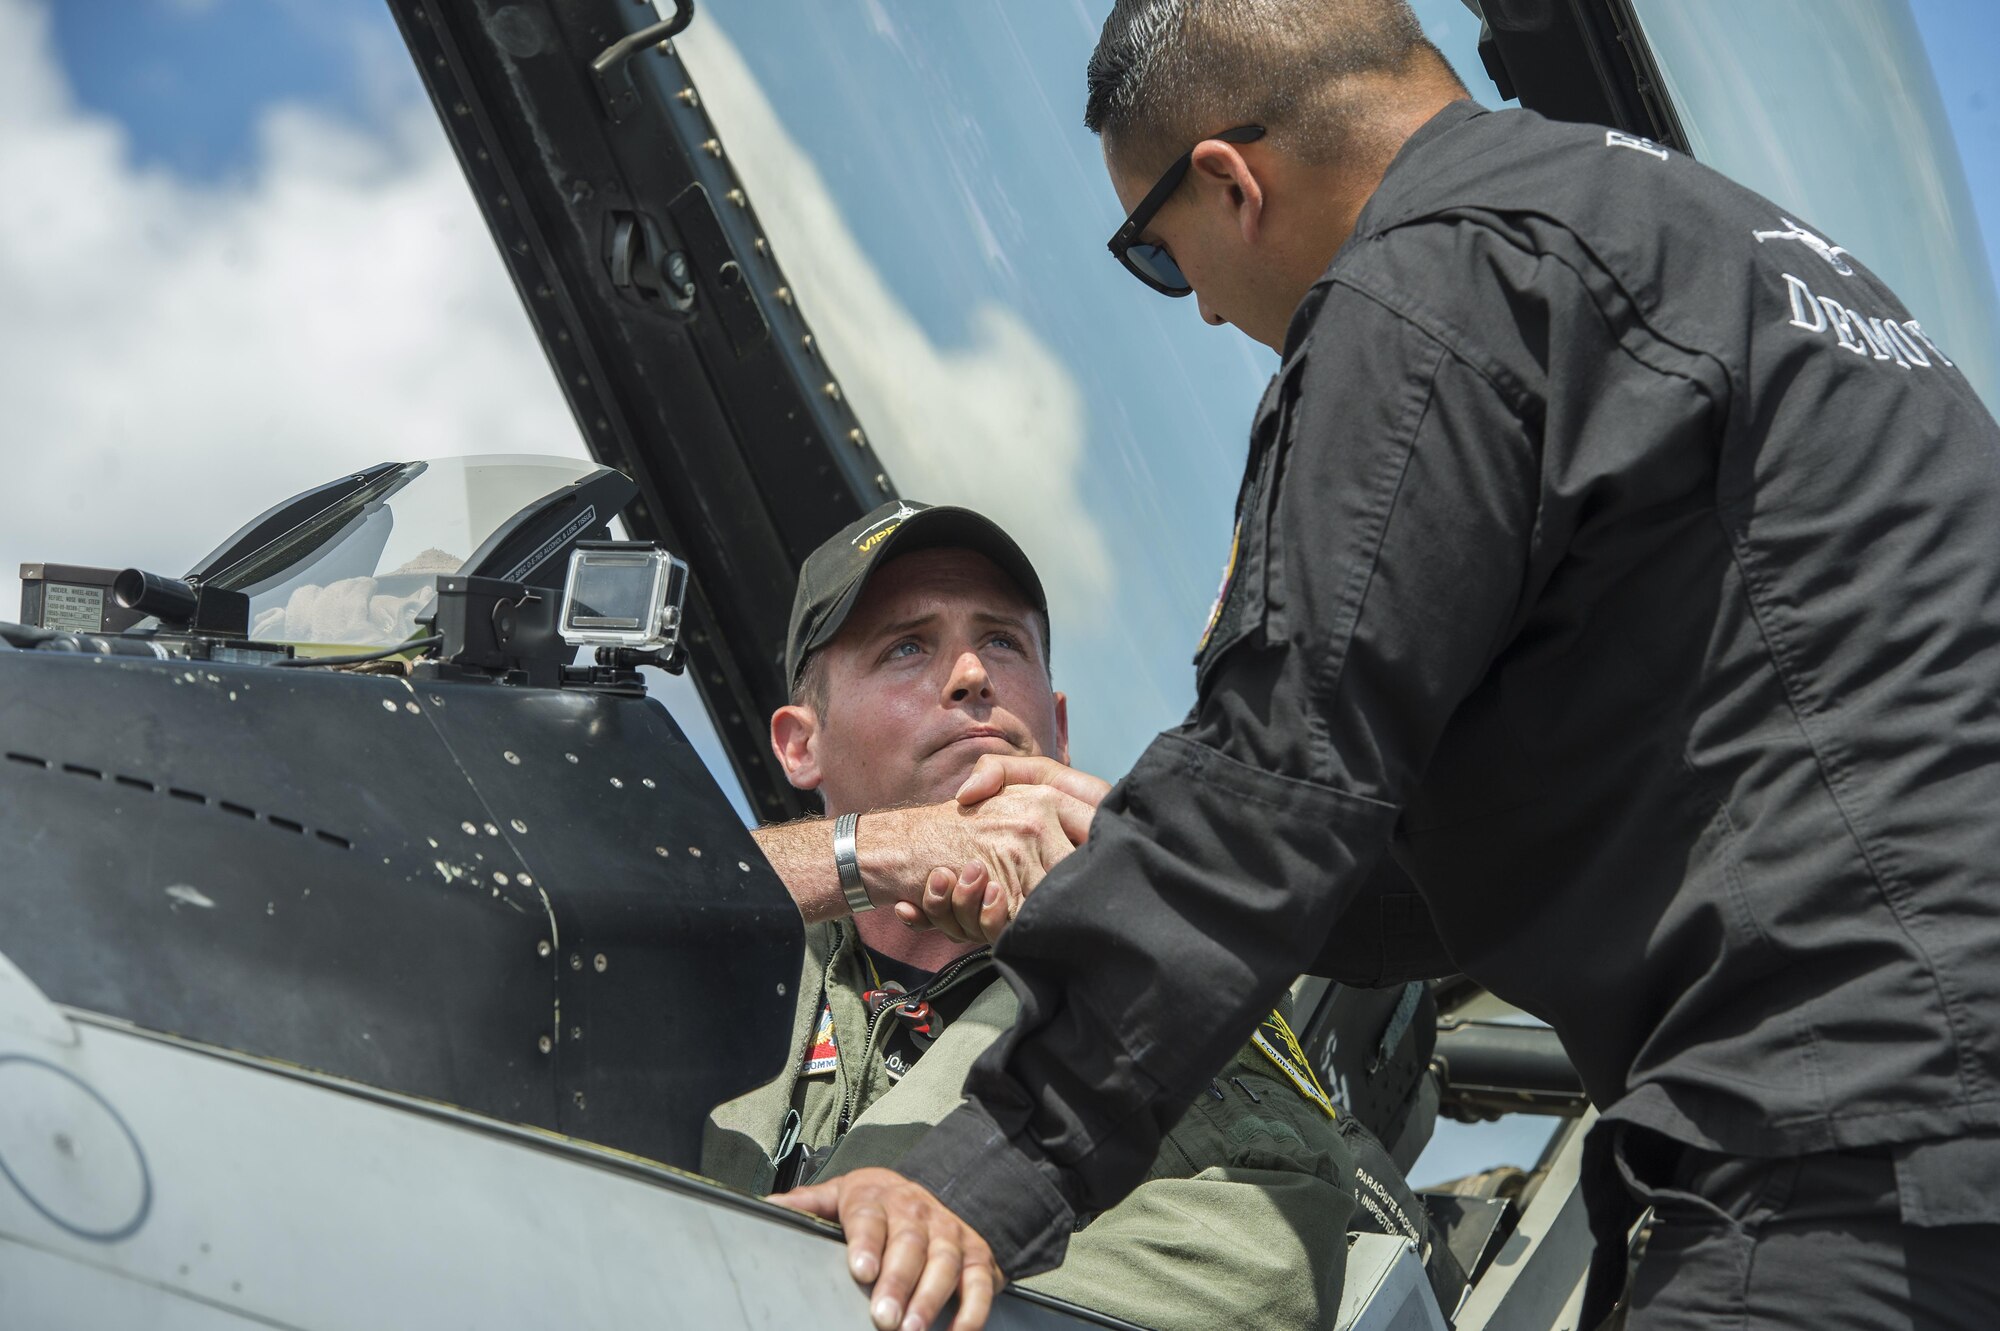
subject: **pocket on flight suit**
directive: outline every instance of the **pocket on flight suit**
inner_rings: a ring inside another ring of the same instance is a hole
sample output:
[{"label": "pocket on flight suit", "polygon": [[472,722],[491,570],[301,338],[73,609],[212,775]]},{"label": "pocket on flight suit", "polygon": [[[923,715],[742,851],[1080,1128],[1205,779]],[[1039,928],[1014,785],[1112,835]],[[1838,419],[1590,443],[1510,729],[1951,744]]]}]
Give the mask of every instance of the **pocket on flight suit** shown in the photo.
[{"label": "pocket on flight suit", "polygon": [[1736,1158],[1702,1151],[1635,1124],[1616,1124],[1611,1159],[1622,1181],[1635,1200],[1653,1211],[1643,1251],[1630,1275],[1629,1300],[1634,1317],[1642,1314],[1666,1327],[1727,1324],[1742,1317],[1757,1237],[1763,1221],[1784,1207],[1799,1174],[1798,1160]]}]

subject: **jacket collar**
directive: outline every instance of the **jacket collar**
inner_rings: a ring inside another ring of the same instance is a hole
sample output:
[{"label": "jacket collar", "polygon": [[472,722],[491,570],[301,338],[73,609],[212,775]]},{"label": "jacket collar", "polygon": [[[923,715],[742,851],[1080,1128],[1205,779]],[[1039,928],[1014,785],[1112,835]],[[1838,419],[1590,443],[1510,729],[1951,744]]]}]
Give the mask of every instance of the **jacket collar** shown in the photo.
[{"label": "jacket collar", "polygon": [[1314,321],[1325,294],[1325,286],[1353,246],[1384,231],[1399,220],[1403,204],[1414,186],[1430,176],[1426,158],[1436,155],[1428,151],[1453,129],[1490,111],[1470,98],[1454,101],[1437,112],[1409,137],[1391,160],[1382,180],[1360,212],[1353,231],[1300,304],[1289,323],[1282,360],[1290,361]]}]

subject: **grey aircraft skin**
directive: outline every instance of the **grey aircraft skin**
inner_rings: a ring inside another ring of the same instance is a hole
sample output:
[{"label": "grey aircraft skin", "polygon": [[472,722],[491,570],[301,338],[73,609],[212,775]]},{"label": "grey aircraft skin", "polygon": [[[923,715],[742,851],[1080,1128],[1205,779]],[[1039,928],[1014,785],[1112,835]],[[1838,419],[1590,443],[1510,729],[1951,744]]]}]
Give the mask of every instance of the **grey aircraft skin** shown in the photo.
[{"label": "grey aircraft skin", "polygon": [[[675,720],[647,692],[642,663],[688,672],[758,818],[808,811],[774,765],[760,723],[785,697],[781,647],[794,577],[807,551],[896,488],[823,363],[778,261],[672,39],[701,17],[687,0],[663,16],[630,0],[387,0],[596,465],[530,458],[387,462],[274,504],[177,579],[50,564],[24,567],[23,623],[0,628],[0,1325],[46,1329],[459,1326],[866,1326],[834,1229],[717,1186],[693,1172],[706,1111],[779,1070],[802,934],[797,911]],[[1532,1112],[1561,1124],[1532,1171],[1500,1170],[1424,1201],[1467,1282],[1441,1302],[1413,1246],[1381,1235],[1351,1235],[1343,1328],[1573,1329],[1590,1245],[1575,1179],[1590,1111],[1559,1045],[1462,979],[1377,994],[1306,980],[1297,991],[1307,1053],[1407,1166],[1437,1111],[1466,1120]],[[1486,0],[1481,54],[1501,91],[1550,116],[1599,122],[1694,156],[1728,153],[1685,30],[1647,0]],[[685,611],[671,649],[575,661],[558,622],[570,556],[618,517],[631,535],[686,559]],[[1125,1324],[1027,1291],[1008,1291],[993,1314],[999,1328]],[[484,504],[469,550],[427,533],[421,497],[442,488]],[[358,628],[328,635],[294,621],[339,587]]]}]

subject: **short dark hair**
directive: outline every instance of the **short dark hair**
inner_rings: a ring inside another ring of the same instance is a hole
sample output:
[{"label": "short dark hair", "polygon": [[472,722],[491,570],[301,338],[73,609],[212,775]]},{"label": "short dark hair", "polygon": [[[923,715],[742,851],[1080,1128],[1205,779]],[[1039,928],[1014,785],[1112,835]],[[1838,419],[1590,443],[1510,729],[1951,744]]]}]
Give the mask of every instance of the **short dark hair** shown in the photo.
[{"label": "short dark hair", "polygon": [[1402,73],[1416,62],[1432,62],[1456,83],[1449,64],[1425,35],[1407,0],[1116,0],[1088,64],[1085,124],[1136,170],[1157,169],[1219,129],[1248,124],[1262,125],[1274,141],[1312,162],[1330,161],[1344,149],[1367,111],[1342,96],[1345,77],[1364,72]]},{"label": "short dark hair", "polygon": [[798,681],[793,691],[791,701],[795,705],[810,707],[820,718],[825,716],[829,699],[829,689],[824,648],[810,652],[800,664]]}]

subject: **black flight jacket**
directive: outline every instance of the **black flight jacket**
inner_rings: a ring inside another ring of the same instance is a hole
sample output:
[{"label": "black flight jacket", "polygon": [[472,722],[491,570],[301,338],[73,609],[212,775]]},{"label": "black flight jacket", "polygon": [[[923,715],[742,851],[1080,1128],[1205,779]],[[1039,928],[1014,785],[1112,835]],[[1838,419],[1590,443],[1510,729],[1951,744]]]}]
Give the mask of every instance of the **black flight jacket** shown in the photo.
[{"label": "black flight jacket", "polygon": [[1074,1214],[1106,1208],[1143,1175],[1164,1130],[1300,970],[1382,983],[1454,966],[1557,1029],[1607,1120],[1637,1123],[1706,1149],[1763,1157],[1898,1144],[1904,1217],[1922,1225],[2000,1220],[2000,756],[2000,429],[1948,354],[1865,266],[1807,220],[1648,140],[1457,102],[1413,136],[1301,309],[1253,429],[1228,585],[1199,651],[1194,712],[1152,744],[1099,810],[1090,841],[1043,882],[994,953],[1022,997],[1021,1021],[968,1078],[968,1102],[905,1157],[904,1168],[981,1231],[1015,1277],[1056,1263]]}]

